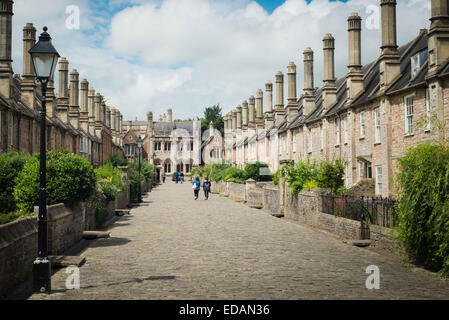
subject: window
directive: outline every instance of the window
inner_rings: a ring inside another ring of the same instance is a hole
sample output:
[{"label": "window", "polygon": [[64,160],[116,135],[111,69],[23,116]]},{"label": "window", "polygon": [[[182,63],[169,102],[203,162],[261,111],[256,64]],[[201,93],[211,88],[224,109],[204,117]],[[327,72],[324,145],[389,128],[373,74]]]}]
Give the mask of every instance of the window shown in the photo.
[{"label": "window", "polygon": [[349,141],[348,131],[348,124],[349,120],[347,114],[344,118],[344,123],[343,121],[344,126],[343,131],[344,129],[344,142],[346,145]]},{"label": "window", "polygon": [[431,128],[431,113],[430,96],[430,91],[428,87],[426,90],[426,115],[427,119],[426,130],[430,130]]},{"label": "window", "polygon": [[376,195],[381,195],[383,194],[382,183],[382,166],[376,166]]},{"label": "window", "polygon": [[380,143],[381,141],[381,129],[380,114],[380,110],[381,109],[378,108],[374,109],[375,127],[375,143]]},{"label": "window", "polygon": [[336,146],[339,146],[340,144],[340,127],[339,120],[337,117],[335,120],[335,124],[336,140]]},{"label": "window", "polygon": [[405,112],[405,130],[407,135],[410,135],[414,133],[413,122],[413,98],[412,96],[408,96],[404,98]]},{"label": "window", "polygon": [[324,132],[322,124],[320,126],[320,142],[321,150],[325,149],[324,148]]},{"label": "window", "polygon": [[312,153],[312,145],[313,141],[312,132],[311,128],[308,129],[308,134],[309,140],[308,145],[309,153]]},{"label": "window", "polygon": [[293,152],[296,153],[296,134],[294,131],[293,136]]},{"label": "window", "polygon": [[427,49],[426,49],[419,52],[413,56],[411,58],[411,78],[413,78],[417,75],[421,68],[427,60],[428,56],[428,52]]},{"label": "window", "polygon": [[363,110],[360,114],[360,136],[361,138],[365,137],[365,113]]},{"label": "window", "polygon": [[[287,139],[287,135],[285,135],[283,139],[284,139],[284,150],[287,155],[288,155],[288,146]],[[254,153],[256,152],[255,148],[255,144],[254,147]]]},{"label": "window", "polygon": [[365,170],[365,163],[362,161],[358,161],[359,167],[359,177],[361,178],[365,178],[366,175]]}]

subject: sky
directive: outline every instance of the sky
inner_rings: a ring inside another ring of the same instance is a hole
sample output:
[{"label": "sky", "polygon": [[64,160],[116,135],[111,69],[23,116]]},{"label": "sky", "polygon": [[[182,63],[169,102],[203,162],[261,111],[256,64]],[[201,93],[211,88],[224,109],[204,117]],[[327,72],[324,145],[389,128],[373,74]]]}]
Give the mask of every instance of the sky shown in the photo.
[{"label": "sky", "polygon": [[[260,89],[264,90],[266,81],[274,82],[274,76],[279,70],[285,74],[288,63],[292,60],[297,66],[297,78],[298,96],[303,91],[303,72],[302,51],[309,46],[315,51],[314,77],[316,86],[322,86],[323,71],[322,38],[327,33],[332,33],[336,41],[335,60],[337,78],[346,74],[348,64],[347,19],[352,12],[358,12],[362,19],[362,64],[368,63],[377,58],[380,52],[380,0],[149,0],[22,0],[14,2],[13,31],[13,67],[15,73],[22,73],[22,30],[27,22],[34,23],[40,35],[43,25],[48,26],[54,45],[62,56],[68,58],[70,70],[75,69],[80,73],[80,80],[86,78],[94,89],[104,95],[109,105],[120,109],[125,120],[145,120],[147,111],[153,111],[156,119],[169,108],[173,109],[173,119],[180,119],[201,117],[205,107],[219,103],[225,113],[233,109]],[[416,37],[421,29],[430,27],[430,0],[400,0],[397,9],[398,33],[398,44],[402,45]]]}]

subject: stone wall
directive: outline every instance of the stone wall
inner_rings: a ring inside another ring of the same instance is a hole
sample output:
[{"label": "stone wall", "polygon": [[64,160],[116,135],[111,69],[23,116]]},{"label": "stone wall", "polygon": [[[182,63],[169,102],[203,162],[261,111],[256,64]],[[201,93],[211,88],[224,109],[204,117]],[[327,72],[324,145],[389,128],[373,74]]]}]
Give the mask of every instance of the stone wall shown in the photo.
[{"label": "stone wall", "polygon": [[227,182],[229,193],[229,198],[234,201],[241,202],[245,202],[246,200],[246,185],[244,184],[240,184],[232,182]]},{"label": "stone wall", "polygon": [[59,204],[48,206],[47,212],[48,218],[48,251],[49,255],[58,255],[70,248],[82,239],[84,228],[85,230],[85,219],[84,221],[86,204],[84,203],[78,203],[71,206],[67,206],[63,204]]},{"label": "stone wall", "polygon": [[272,213],[276,214],[279,213],[280,209],[280,192],[279,187],[272,184],[268,184],[268,185],[263,186],[263,210]]},{"label": "stone wall", "polygon": [[0,226],[0,299],[12,289],[27,279],[32,275],[33,262],[37,256],[37,216],[16,221],[6,224]]}]

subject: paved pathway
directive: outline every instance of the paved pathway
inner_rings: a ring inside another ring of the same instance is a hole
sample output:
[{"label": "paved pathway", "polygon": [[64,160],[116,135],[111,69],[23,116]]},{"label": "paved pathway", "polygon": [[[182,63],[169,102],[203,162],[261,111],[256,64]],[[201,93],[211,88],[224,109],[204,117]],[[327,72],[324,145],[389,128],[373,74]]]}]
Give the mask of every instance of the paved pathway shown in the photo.
[{"label": "paved pathway", "polygon": [[[112,238],[95,240],[81,254],[86,255],[87,263],[80,268],[81,290],[65,290],[66,273],[62,269],[52,277],[54,293],[50,295],[35,294],[30,299],[407,299],[449,299],[449,281],[438,280],[435,275],[424,270],[405,266],[393,259],[368,250],[347,245],[338,240],[293,223],[273,217],[263,212],[215,195],[208,200],[193,201],[193,193],[189,183],[182,185],[169,182],[153,191],[144,200],[150,204],[132,210],[131,215],[120,218],[110,229]],[[377,265],[380,269],[380,290],[368,290],[365,286],[367,275],[365,271],[368,265]]]}]

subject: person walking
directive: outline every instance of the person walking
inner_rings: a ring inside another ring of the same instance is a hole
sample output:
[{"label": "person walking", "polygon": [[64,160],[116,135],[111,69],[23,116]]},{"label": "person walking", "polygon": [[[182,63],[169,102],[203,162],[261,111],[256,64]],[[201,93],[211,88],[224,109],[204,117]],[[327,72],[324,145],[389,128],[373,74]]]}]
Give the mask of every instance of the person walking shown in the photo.
[{"label": "person walking", "polygon": [[180,181],[182,185],[184,181],[184,175],[182,172],[180,175]]},{"label": "person walking", "polygon": [[174,174],[174,178],[177,185],[179,180],[179,173],[177,170]]},{"label": "person walking", "polygon": [[193,199],[197,200],[198,198],[199,193],[201,185],[199,177],[196,177],[192,184],[192,188],[194,191],[194,196],[195,198]]},{"label": "person walking", "polygon": [[164,184],[165,182],[166,176],[165,172],[163,172],[162,176],[162,180]]},{"label": "person walking", "polygon": [[208,178],[209,177],[205,177],[205,179],[203,183],[203,187],[205,198],[205,200],[208,200],[209,195],[211,188],[211,183]]}]

